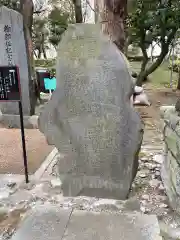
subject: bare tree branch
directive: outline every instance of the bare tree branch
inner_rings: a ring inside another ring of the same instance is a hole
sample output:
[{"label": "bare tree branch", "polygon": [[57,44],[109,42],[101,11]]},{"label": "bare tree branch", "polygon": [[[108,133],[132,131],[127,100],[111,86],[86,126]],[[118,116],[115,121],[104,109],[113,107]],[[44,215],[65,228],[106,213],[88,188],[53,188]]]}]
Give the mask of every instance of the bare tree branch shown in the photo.
[{"label": "bare tree branch", "polygon": [[89,1],[90,0],[86,0],[86,2],[90,8],[93,12],[96,12],[95,9],[94,10]]},{"label": "bare tree branch", "polygon": [[47,11],[47,7],[46,9],[37,10],[32,13],[34,14],[39,14]]}]

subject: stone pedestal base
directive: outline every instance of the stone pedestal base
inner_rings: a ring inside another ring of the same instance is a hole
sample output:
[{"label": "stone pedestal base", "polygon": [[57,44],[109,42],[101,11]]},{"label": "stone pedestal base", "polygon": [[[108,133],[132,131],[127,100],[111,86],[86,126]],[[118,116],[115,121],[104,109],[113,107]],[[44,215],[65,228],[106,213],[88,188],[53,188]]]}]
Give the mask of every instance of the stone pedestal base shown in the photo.
[{"label": "stone pedestal base", "polygon": [[[59,155],[58,159],[57,172],[60,179],[62,183],[61,187],[64,196],[68,197],[69,196],[73,197],[80,196],[85,196],[101,198],[112,199],[116,199],[123,200],[127,199],[129,193],[129,189],[131,185],[127,175],[128,175],[125,171],[123,176],[123,170],[119,169],[120,176],[118,181],[114,181],[111,177],[107,177],[107,173],[96,175],[97,176],[90,175],[91,173],[90,169],[83,167],[79,166],[75,166],[75,162],[71,155],[67,156],[63,156]],[[129,176],[132,176],[130,172]]]},{"label": "stone pedestal base", "polygon": [[91,176],[78,176],[68,175],[60,176],[62,182],[62,186],[61,187],[63,191],[63,195],[66,196],[74,196],[72,197],[81,196],[86,196],[99,198],[118,199],[124,200],[127,199],[129,191],[125,183],[126,182],[116,183],[114,182],[109,180],[105,180],[97,177]]}]

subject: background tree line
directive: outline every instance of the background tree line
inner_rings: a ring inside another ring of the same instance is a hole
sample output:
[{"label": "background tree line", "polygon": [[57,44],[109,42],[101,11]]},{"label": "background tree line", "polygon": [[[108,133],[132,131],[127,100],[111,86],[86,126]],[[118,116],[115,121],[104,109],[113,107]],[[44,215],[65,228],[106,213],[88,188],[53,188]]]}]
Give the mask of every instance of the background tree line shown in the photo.
[{"label": "background tree line", "polygon": [[[89,1],[85,0],[85,3],[89,5],[95,13],[97,22],[101,22],[102,30],[117,46],[121,51],[128,55],[127,49],[130,44],[140,48],[142,53],[141,69],[137,77],[137,85],[141,86],[148,76],[158,68],[164,60],[171,48],[173,42],[178,36],[180,24],[180,0],[95,0],[95,6],[91,6]],[[0,3],[21,12],[23,14],[27,39],[32,42],[34,55],[38,58],[42,56],[46,59],[46,51],[51,43],[56,50],[58,44],[61,39],[62,34],[66,29],[69,23],[79,23],[83,22],[82,0],[49,0],[46,5],[42,4],[35,9],[32,0],[1,0]],[[147,53],[147,49],[154,44],[153,43],[157,44],[161,48],[161,53],[152,62]],[[47,6],[52,6],[47,12]]]}]

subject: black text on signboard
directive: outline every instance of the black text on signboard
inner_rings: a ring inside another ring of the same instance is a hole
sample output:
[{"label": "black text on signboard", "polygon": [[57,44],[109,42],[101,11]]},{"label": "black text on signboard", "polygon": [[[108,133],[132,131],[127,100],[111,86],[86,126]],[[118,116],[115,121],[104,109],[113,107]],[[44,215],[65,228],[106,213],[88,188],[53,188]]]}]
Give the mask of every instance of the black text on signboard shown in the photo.
[{"label": "black text on signboard", "polygon": [[14,66],[0,66],[0,101],[20,101],[21,97],[20,86],[19,74],[18,67]]}]

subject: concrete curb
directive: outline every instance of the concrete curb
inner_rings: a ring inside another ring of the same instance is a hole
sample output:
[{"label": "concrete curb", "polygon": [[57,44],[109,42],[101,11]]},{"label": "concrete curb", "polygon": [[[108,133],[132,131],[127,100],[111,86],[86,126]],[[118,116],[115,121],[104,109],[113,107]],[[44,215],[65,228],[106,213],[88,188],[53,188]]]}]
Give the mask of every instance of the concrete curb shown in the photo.
[{"label": "concrete curb", "polygon": [[[0,116],[0,122],[4,127],[13,128],[20,128],[20,117],[19,115],[3,114],[1,115]],[[31,116],[26,116],[22,117],[24,118],[24,128],[27,129],[38,129],[38,120],[39,116],[35,115]]]},{"label": "concrete curb", "polygon": [[44,173],[50,165],[55,157],[58,153],[58,151],[55,147],[51,152],[46,158],[44,162],[43,162],[39,168],[34,174],[33,176],[36,180],[41,178],[42,177]]}]

